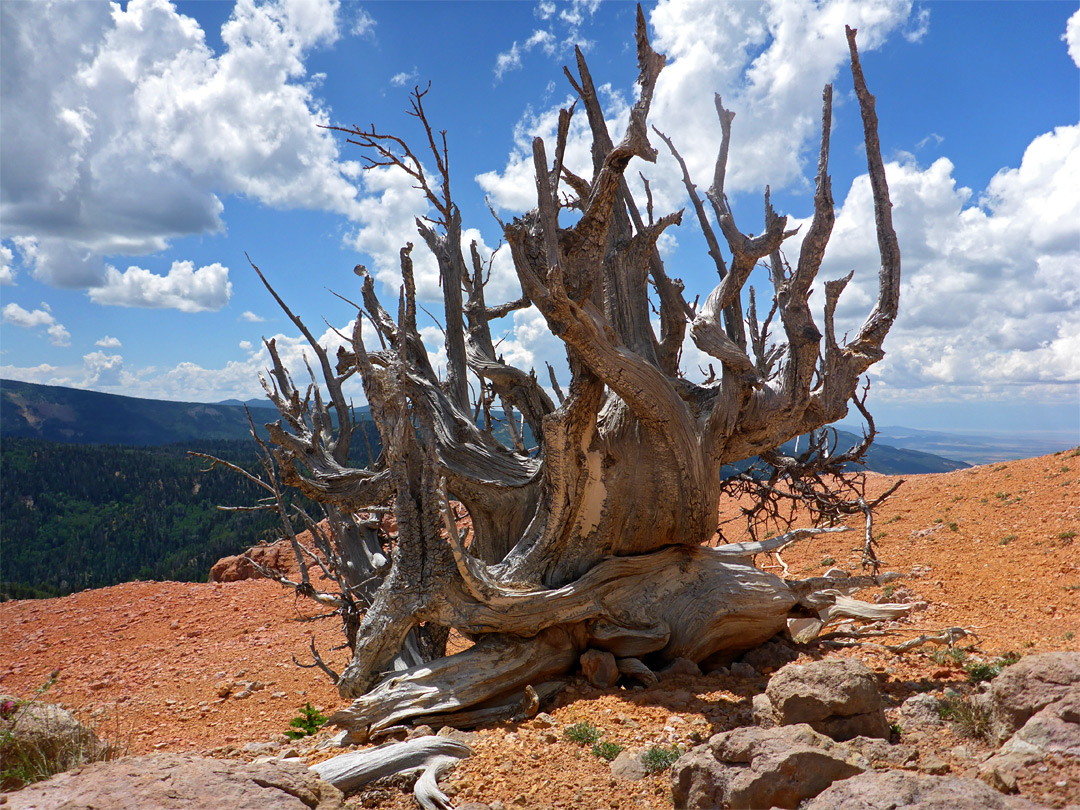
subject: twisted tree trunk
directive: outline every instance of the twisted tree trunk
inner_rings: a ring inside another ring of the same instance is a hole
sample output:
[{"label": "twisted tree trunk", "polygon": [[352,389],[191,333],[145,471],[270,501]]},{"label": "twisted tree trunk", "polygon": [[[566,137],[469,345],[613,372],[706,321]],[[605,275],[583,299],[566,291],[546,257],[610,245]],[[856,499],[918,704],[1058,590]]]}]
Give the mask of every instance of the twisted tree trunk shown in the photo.
[{"label": "twisted tree trunk", "polygon": [[[814,215],[794,269],[781,260],[780,245],[793,234],[765,197],[765,228],[754,238],[739,231],[723,191],[733,114],[715,100],[723,136],[708,199],[731,258],[729,264],[673,140],[658,133],[683,167],[683,177],[720,280],[698,309],[685,302],[682,282],[668,277],[655,245],[663,230],[682,221],[682,211],[653,220],[651,200],[643,217],[623,176],[633,160],[655,161],[646,124],[653,91],[666,59],[652,50],[640,8],[637,25],[640,94],[621,143],[612,143],[583,54],[577,53],[578,76],[566,72],[584,104],[593,135],[593,177],[578,177],[562,164],[572,110],[562,110],[553,163],[539,138],[533,144],[537,186],[537,209],[502,226],[522,289],[520,300],[493,308],[484,301],[484,263],[473,244],[470,273],[462,251],[460,213],[450,197],[446,140],[438,144],[424,114],[422,90],[411,97],[441,177],[434,184],[403,140],[371,130],[343,130],[368,151],[370,165],[393,165],[413,176],[438,215],[416,225],[439,262],[446,310],[448,374],[440,382],[419,337],[409,244],[401,253],[403,285],[397,318],[382,309],[367,271],[358,266],[365,311],[357,316],[351,351],[340,351],[335,370],[314,342],[331,403],[325,406],[315,383],[302,396],[270,346],[275,368],[266,389],[285,417],[270,430],[282,482],[335,509],[331,566],[350,571],[338,596],[344,612],[362,618],[351,639],[352,658],[338,678],[339,692],[354,702],[331,719],[361,734],[378,734],[407,721],[467,725],[528,709],[547,683],[572,670],[587,647],[611,651],[623,671],[641,673],[677,656],[699,661],[747,649],[782,631],[793,617],[896,616],[903,608],[870,606],[840,596],[866,581],[820,580],[789,582],[754,567],[752,557],[817,530],[800,530],[766,542],[709,548],[722,489],[720,466],[758,455],[844,416],[863,371],[882,356],[881,344],[897,312],[900,264],[872,105],[859,65],[854,30],[848,29],[852,71],[862,112],[881,256],[878,302],[853,342],[841,346],[833,332],[833,311],[847,279],[827,282],[824,344],[806,303],[835,219],[828,170],[831,87],[825,87]],[[536,307],[566,348],[572,379],[557,408],[532,374],[510,366],[496,355],[488,323],[528,304]],[[352,422],[340,385],[358,372],[385,448],[377,469],[353,470],[346,465]],[[356,512],[393,503],[397,536],[381,538],[389,563],[370,553],[357,558],[341,543]],[[774,310],[759,324],[752,293],[744,321],[742,294],[752,268],[767,258],[772,268]],[[693,343],[719,362],[720,374],[699,385],[681,376],[677,358],[689,324]],[[515,447],[507,448],[476,422],[499,400]],[[463,538],[450,514],[450,497],[462,502],[471,517],[472,535]],[[448,627],[476,641],[467,651],[443,657]],[[778,311],[787,344],[768,343],[769,321]],[[524,453],[516,413],[538,442],[537,453]],[[656,291],[662,333],[652,332],[649,285]],[[381,349],[365,347],[364,316],[375,328]],[[479,383],[478,399],[470,408],[466,379],[470,372]],[[559,226],[565,207],[581,211],[572,227]],[[369,583],[367,602],[354,597],[361,582]]]}]

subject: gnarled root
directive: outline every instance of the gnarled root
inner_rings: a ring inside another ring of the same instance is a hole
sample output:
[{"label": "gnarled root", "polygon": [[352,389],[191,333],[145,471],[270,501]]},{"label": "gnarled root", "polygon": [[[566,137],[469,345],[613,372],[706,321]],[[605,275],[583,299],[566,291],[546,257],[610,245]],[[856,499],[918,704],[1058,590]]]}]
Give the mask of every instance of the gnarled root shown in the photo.
[{"label": "gnarled root", "polygon": [[466,744],[440,737],[428,736],[397,743],[393,743],[373,749],[343,754],[310,767],[323,779],[344,792],[351,792],[380,778],[404,772],[422,771],[414,787],[414,795],[423,810],[453,810],[449,799],[438,787],[437,778],[460,759],[471,755],[472,751]]}]

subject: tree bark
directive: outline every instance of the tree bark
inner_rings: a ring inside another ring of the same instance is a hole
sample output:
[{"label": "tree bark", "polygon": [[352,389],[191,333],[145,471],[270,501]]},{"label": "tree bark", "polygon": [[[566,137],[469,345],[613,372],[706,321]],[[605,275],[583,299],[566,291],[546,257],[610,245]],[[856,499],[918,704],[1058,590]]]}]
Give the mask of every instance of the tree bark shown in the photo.
[{"label": "tree bark", "polygon": [[[636,32],[640,91],[622,141],[612,143],[583,53],[577,52],[578,77],[566,72],[586,111],[593,137],[591,180],[576,176],[563,164],[573,107],[561,113],[553,164],[541,139],[533,141],[538,207],[502,226],[523,294],[518,300],[491,307],[485,297],[484,259],[472,245],[470,273],[462,252],[460,214],[451,197],[445,134],[439,147],[422,107],[423,90],[411,97],[442,180],[434,185],[404,141],[372,130],[342,130],[370,152],[369,165],[394,165],[413,177],[439,215],[417,223],[418,233],[439,261],[446,318],[447,380],[437,379],[418,333],[410,245],[402,250],[402,290],[396,319],[381,307],[366,269],[358,266],[363,300],[349,350],[340,352],[336,369],[316,350],[338,419],[338,435],[317,391],[302,398],[276,357],[270,394],[284,417],[270,432],[283,482],[342,513],[392,504],[398,532],[375,543],[389,554],[389,565],[375,572],[371,539],[342,544],[341,565],[365,554],[363,573],[377,573],[337,688],[352,704],[332,719],[359,733],[377,735],[406,722],[480,723],[534,701],[589,648],[611,651],[628,677],[640,677],[674,657],[703,662],[757,645],[796,622],[804,638],[838,617],[896,616],[904,608],[867,606],[847,596],[862,580],[787,581],[753,566],[753,555],[778,549],[796,533],[761,543],[709,548],[722,489],[720,466],[759,455],[777,459],[774,447],[844,416],[864,370],[883,355],[881,345],[898,309],[900,261],[876,131],[877,121],[849,28],[852,71],[862,112],[881,257],[878,302],[852,344],[840,345],[833,331],[834,307],[848,279],[825,282],[825,334],[817,330],[807,302],[835,221],[828,169],[832,91],[825,87],[813,217],[794,270],[785,266],[779,248],[793,233],[765,195],[764,227],[756,237],[741,232],[723,190],[734,115],[715,98],[722,138],[707,198],[730,257],[729,262],[673,138],[657,132],[675,157],[720,279],[700,307],[686,304],[681,280],[668,278],[655,244],[665,229],[681,224],[682,211],[654,218],[651,194],[643,216],[624,177],[633,160],[655,161],[646,119],[665,58],[653,51],[639,7]],[[556,406],[531,372],[514,368],[496,355],[489,323],[527,305],[535,306],[567,351],[572,380]],[[358,372],[385,449],[377,470],[351,470],[346,463],[350,420],[339,391],[342,380]],[[529,454],[515,429],[506,448],[476,422],[498,398],[509,422],[518,411],[539,446]],[[719,372],[700,385],[684,377],[677,362],[687,325],[694,344],[719,362]],[[769,259],[775,301],[761,325],[751,290],[746,323],[741,299],[752,268]],[[469,650],[445,658],[417,643],[435,628],[454,628],[476,642]],[[468,509],[472,533],[461,537],[448,504],[452,496]],[[787,342],[769,344],[769,327],[777,311]],[[659,304],[660,337],[653,333],[650,280]],[[469,404],[466,371],[478,376],[478,400]],[[571,226],[558,222],[567,206],[581,212]],[[380,348],[364,346],[365,317]],[[801,461],[783,458],[785,474],[793,475]]]}]

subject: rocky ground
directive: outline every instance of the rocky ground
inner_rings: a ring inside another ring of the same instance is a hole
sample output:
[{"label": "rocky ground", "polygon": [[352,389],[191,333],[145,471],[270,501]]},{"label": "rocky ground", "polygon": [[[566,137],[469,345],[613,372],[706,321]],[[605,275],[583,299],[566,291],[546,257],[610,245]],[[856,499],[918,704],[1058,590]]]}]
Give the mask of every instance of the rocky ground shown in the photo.
[{"label": "rocky ground", "polygon": [[[331,732],[293,744],[281,735],[306,701],[327,711],[342,704],[329,680],[316,669],[300,669],[291,660],[309,661],[311,638],[331,664],[342,665],[345,652],[332,650],[342,640],[333,620],[319,619],[314,605],[265,580],[247,580],[222,584],[132,583],[57,599],[1,603],[0,692],[29,697],[57,671],[56,681],[41,699],[65,704],[131,753],[186,752],[251,759],[294,749],[310,764],[336,753],[317,747]],[[880,640],[889,644],[955,625],[976,633],[964,653],[934,654],[934,646],[898,655],[873,644],[836,651],[813,646],[801,653],[801,661],[839,655],[857,657],[873,670],[884,693],[895,742],[912,745],[918,754],[904,767],[925,772],[972,775],[992,746],[948,724],[930,730],[906,723],[898,706],[913,694],[971,693],[966,665],[1003,655],[1080,649],[1080,452],[1066,453],[943,474],[910,477],[878,513],[875,528],[886,569],[908,575],[889,586],[887,598],[923,602],[909,619],[881,626],[895,634]],[[714,673],[663,676],[658,686],[597,690],[578,676],[536,720],[487,728],[468,735],[475,753],[441,782],[459,806],[480,801],[493,807],[604,808],[672,808],[671,782],[667,772],[630,781],[616,776],[608,762],[565,736],[566,727],[585,720],[600,728],[602,740],[632,749],[679,745],[686,749],[718,732],[750,724],[752,696],[763,691],[774,662],[758,658],[754,671],[740,665]],[[858,571],[861,530],[798,544],[781,555],[791,577],[815,576],[835,566]],[[1022,777],[1020,792],[1053,808],[1080,798],[1080,774],[1074,764],[1050,762]],[[349,806],[415,808],[411,795],[386,785],[351,797]],[[726,540],[743,540],[735,508],[727,504],[721,515]],[[872,475],[871,492],[882,492],[896,479]],[[877,588],[858,595],[870,601],[887,596]]]}]

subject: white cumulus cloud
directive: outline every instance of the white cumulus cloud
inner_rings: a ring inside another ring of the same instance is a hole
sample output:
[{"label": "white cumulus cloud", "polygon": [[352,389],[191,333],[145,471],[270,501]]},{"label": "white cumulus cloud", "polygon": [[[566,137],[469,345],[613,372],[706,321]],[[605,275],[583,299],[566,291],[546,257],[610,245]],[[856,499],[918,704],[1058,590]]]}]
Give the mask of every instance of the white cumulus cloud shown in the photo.
[{"label": "white cumulus cloud", "polygon": [[[726,182],[727,193],[807,184],[805,172],[811,152],[816,155],[822,87],[836,77],[849,56],[843,26],[858,27],[860,51],[875,50],[910,20],[912,0],[826,0],[813,4],[795,0],[769,0],[759,3],[724,0],[661,0],[649,15],[653,48],[669,57],[654,94],[650,122],[671,137],[687,164],[693,179],[706,186],[711,179],[721,134],[712,94],[719,91],[726,107],[736,112]],[[498,207],[524,211],[535,206],[532,176],[531,139],[540,135],[553,148],[559,107],[536,113],[529,110],[518,125],[513,153],[503,171],[486,173],[476,178]],[[657,211],[675,210],[687,204],[680,171],[664,145],[656,140],[660,153],[657,164],[636,166],[629,181],[636,188],[638,169],[650,180]],[[567,166],[591,178],[589,152],[591,137],[583,113],[575,114],[567,149]],[[609,88],[601,99],[613,138],[618,141],[629,104]],[[587,11],[587,4],[579,4],[578,13]]]},{"label": "white cumulus cloud", "polygon": [[95,345],[105,348],[119,348],[122,346],[122,342],[117,338],[110,336],[105,336],[95,342]]},{"label": "white cumulus cloud", "polygon": [[1077,66],[1080,67],[1080,10],[1078,10],[1068,20],[1065,33],[1061,38],[1066,42],[1069,55]]},{"label": "white cumulus cloud", "polygon": [[53,316],[47,304],[42,303],[42,309],[28,310],[13,302],[4,306],[2,310],[2,320],[15,326],[30,329],[45,327],[50,343],[55,346],[65,347],[70,345],[70,332],[60,323]]},{"label": "white cumulus cloud", "polygon": [[[943,157],[925,168],[911,162],[886,164],[903,264],[900,315],[885,342],[886,358],[869,372],[881,383],[877,393],[886,398],[1003,396],[1041,398],[1062,396],[1061,386],[1080,384],[1080,220],[1080,126],[1068,126],[1040,135],[1028,146],[1019,167],[999,170],[982,194],[956,185],[953,162]],[[836,224],[820,277],[837,278],[855,268],[855,279],[840,299],[838,333],[857,329],[875,301],[878,260],[870,184],[865,174],[854,181],[838,211]],[[793,257],[797,245],[785,249]]]},{"label": "white cumulus cloud", "polygon": [[241,313],[240,319],[244,321],[254,323],[265,322],[266,319],[249,310],[248,310]]},{"label": "white cumulus cloud", "polygon": [[0,211],[4,238],[17,237],[16,246],[36,278],[62,287],[98,287],[106,276],[106,255],[137,255],[164,250],[174,237],[219,231],[223,226],[223,195],[241,194],[271,206],[312,208],[352,215],[356,209],[358,164],[341,160],[331,134],[317,127],[330,119],[306,83],[305,57],[312,49],[333,43],[338,36],[338,0],[239,0],[221,31],[223,51],[215,56],[196,20],[179,13],[168,0],[135,0],[125,5],[44,0],[36,3],[0,4],[0,61],[4,75],[0,135]]},{"label": "white cumulus cloud", "polygon": [[227,304],[231,296],[232,285],[228,278],[228,269],[217,263],[196,269],[191,261],[175,261],[166,276],[160,276],[140,267],[132,266],[122,272],[111,266],[106,269],[105,284],[89,289],[89,296],[95,303],[128,307],[161,308],[172,308],[185,312],[217,311]]},{"label": "white cumulus cloud", "polygon": [[4,245],[0,245],[0,285],[14,285],[16,274],[13,266],[14,258],[13,250]]}]

